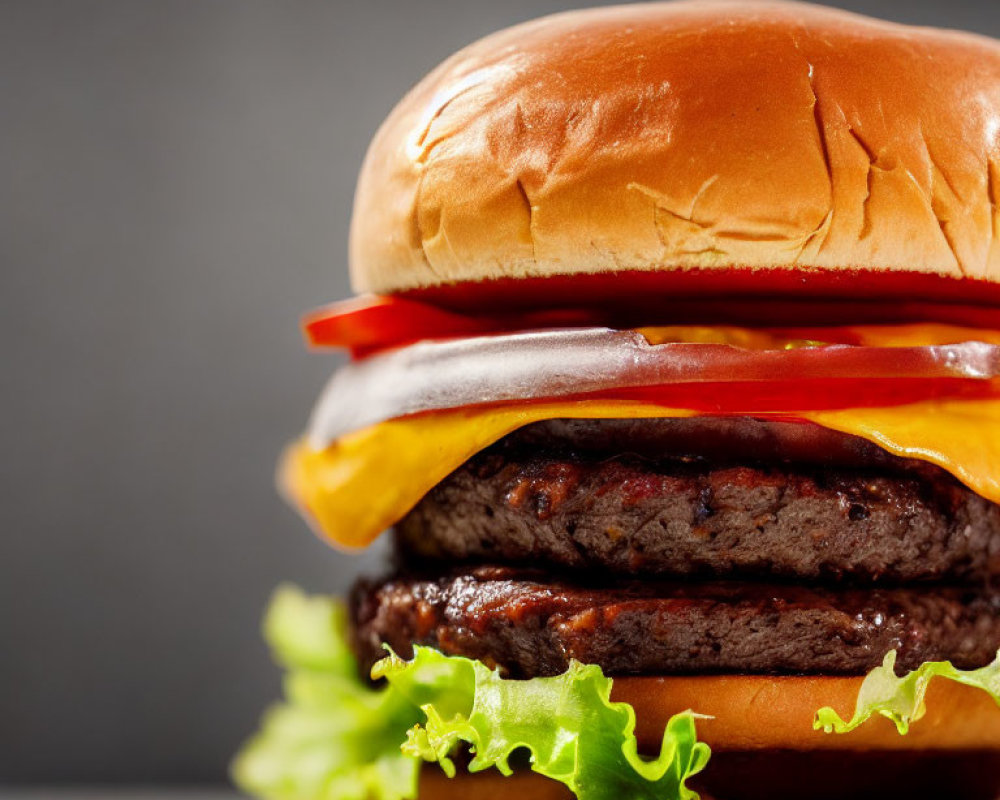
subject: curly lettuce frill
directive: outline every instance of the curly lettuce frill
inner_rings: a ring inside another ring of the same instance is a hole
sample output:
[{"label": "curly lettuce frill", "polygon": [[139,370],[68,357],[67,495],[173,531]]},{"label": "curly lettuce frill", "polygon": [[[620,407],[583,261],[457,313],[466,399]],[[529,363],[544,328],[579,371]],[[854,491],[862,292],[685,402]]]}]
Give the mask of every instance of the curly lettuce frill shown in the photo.
[{"label": "curly lettuce frill", "polygon": [[862,682],[853,717],[844,721],[833,708],[825,707],[818,710],[813,724],[815,729],[821,729],[828,733],[849,733],[876,714],[892,720],[900,734],[907,734],[910,725],[925,714],[925,696],[931,680],[937,678],[949,680],[985,691],[1000,705],[1000,651],[992,663],[979,669],[966,671],[957,669],[949,662],[926,662],[906,675],[899,678],[895,672],[896,651],[890,651],[885,657],[882,665],[871,671]]},{"label": "curly lettuce frill", "polygon": [[418,647],[410,662],[391,654],[373,668],[373,677],[385,679],[386,686],[375,689],[360,679],[347,640],[347,623],[343,606],[328,597],[308,597],[295,588],[284,587],[277,592],[265,619],[264,632],[278,662],[286,668],[285,701],[266,713],[259,732],[244,747],[233,763],[233,779],[242,790],[268,800],[411,800],[416,797],[419,768],[423,761],[437,762],[450,777],[457,772],[451,756],[464,744],[472,756],[467,769],[473,772],[495,767],[503,774],[510,774],[509,758],[515,750],[526,750],[534,771],[568,786],[582,800],[617,797],[627,800],[694,800],[697,796],[685,782],[706,766],[710,748],[695,739],[695,715],[689,711],[672,717],[665,729],[659,755],[651,760],[638,755],[633,707],[610,700],[612,681],[597,667],[574,663],[560,676],[527,680],[506,680],[480,663]]}]

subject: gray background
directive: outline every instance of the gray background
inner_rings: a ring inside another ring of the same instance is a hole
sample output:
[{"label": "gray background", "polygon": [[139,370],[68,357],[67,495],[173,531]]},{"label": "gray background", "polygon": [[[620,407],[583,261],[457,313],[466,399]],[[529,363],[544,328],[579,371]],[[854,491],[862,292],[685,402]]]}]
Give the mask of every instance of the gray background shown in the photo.
[{"label": "gray background", "polygon": [[[449,52],[491,30],[578,2],[431,0],[397,3],[120,0],[0,1],[0,445],[0,782],[204,782],[224,780],[226,761],[278,687],[278,678],[258,637],[257,619],[273,585],[291,578],[311,589],[341,591],[358,570],[376,568],[378,551],[359,558],[335,554],[311,536],[272,491],[272,468],[281,444],[296,433],[335,359],[305,352],[296,325],[300,312],[348,293],[345,265],[346,236],[354,179],[366,145],[380,120],[407,88]],[[872,2],[841,5],[904,21],[960,27],[1000,36],[1000,2]]]}]

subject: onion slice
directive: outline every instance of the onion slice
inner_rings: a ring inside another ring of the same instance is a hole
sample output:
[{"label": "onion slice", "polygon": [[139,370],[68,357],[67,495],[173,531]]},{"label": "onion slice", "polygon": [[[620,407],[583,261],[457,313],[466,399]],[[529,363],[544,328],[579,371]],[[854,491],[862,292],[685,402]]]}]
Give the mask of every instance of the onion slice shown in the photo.
[{"label": "onion slice", "polygon": [[323,391],[312,416],[308,431],[311,444],[320,449],[345,434],[382,421],[421,412],[503,402],[550,399],[627,389],[687,384],[756,384],[762,382],[919,379],[954,379],[990,381],[1000,377],[1000,346],[975,341],[923,347],[875,347],[834,344],[795,347],[791,349],[746,349],[727,344],[683,343],[652,344],[639,332],[602,328],[584,328],[530,332],[421,343],[377,354],[344,366],[335,373]]}]

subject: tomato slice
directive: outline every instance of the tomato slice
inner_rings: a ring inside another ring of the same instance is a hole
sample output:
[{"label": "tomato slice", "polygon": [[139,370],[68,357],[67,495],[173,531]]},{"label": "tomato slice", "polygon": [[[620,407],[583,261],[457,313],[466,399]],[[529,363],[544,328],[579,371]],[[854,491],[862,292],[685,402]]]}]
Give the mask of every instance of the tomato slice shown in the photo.
[{"label": "tomato slice", "polygon": [[315,347],[342,347],[356,351],[369,351],[405,344],[423,338],[434,338],[441,336],[470,334],[486,330],[481,320],[442,310],[426,304],[387,296],[367,295],[330,304],[305,314],[302,323],[307,342]]},{"label": "tomato slice", "polygon": [[464,314],[445,310],[429,304],[398,297],[375,295],[364,295],[324,306],[306,314],[302,324],[307,342],[315,348],[347,348],[356,359],[380,350],[395,348],[427,339],[444,339],[472,335],[560,327],[592,326],[600,317],[592,311],[567,309],[518,313],[502,316]]},{"label": "tomato slice", "polygon": [[[570,307],[542,310],[525,310],[501,314],[461,312],[405,297],[366,295],[324,306],[306,314],[301,322],[308,345],[318,348],[340,348],[349,350],[355,358],[421,341],[551,328],[602,326],[628,328],[654,325],[722,324],[795,330],[797,337],[849,344],[862,343],[852,324],[884,327],[894,323],[924,321],[991,330],[991,341],[1000,329],[1000,309],[949,303],[907,302],[893,303],[807,300],[803,302],[771,298],[682,300],[660,304],[656,312],[625,313],[619,308]],[[922,344],[937,343],[930,339]]]},{"label": "tomato slice", "polygon": [[637,401],[695,409],[703,413],[725,414],[729,413],[781,415],[803,409],[818,410],[895,406],[946,398],[983,399],[1000,395],[1000,380],[985,380],[935,378],[929,379],[859,379],[788,380],[784,381],[716,383],[620,388],[597,393],[593,396],[608,399]]}]

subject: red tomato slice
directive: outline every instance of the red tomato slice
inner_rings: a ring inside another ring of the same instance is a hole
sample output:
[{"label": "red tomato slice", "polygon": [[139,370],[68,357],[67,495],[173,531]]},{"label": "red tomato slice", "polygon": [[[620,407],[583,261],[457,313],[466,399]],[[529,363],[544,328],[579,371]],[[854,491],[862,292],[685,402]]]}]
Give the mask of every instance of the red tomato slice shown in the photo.
[{"label": "red tomato slice", "polygon": [[520,313],[505,316],[469,315],[448,311],[426,303],[392,296],[366,295],[327,305],[306,314],[302,323],[307,342],[314,347],[348,348],[356,358],[381,350],[395,348],[426,339],[444,339],[472,335],[556,327],[591,326],[599,316],[591,311],[569,309]]},{"label": "red tomato slice", "polygon": [[737,412],[746,414],[792,412],[804,409],[819,410],[904,405],[937,398],[979,398],[994,397],[1000,394],[1000,380],[989,381],[965,379],[860,379],[795,380],[762,382],[711,383],[613,389],[595,395],[609,399],[636,400],[721,414]]},{"label": "red tomato slice", "polygon": [[619,329],[653,325],[718,324],[794,328],[799,336],[848,343],[850,339],[831,339],[831,326],[926,321],[1000,330],[1000,309],[948,303],[904,302],[897,303],[806,300],[802,302],[769,298],[684,300],[660,304],[657,311],[624,312],[619,308],[562,308],[547,310],[526,310],[503,314],[463,313],[405,297],[367,295],[324,306],[305,315],[302,323],[307,343],[316,348],[347,348],[356,358],[423,340],[561,327],[607,326]]}]

